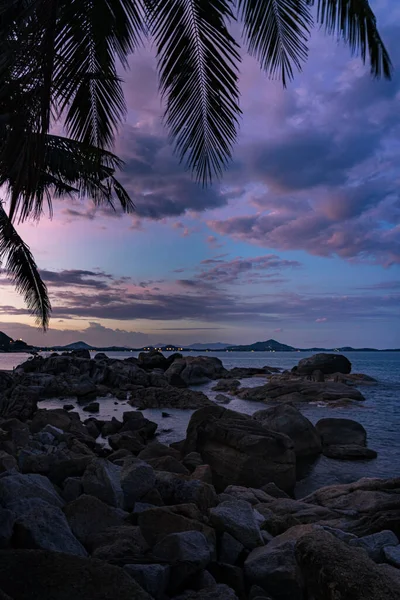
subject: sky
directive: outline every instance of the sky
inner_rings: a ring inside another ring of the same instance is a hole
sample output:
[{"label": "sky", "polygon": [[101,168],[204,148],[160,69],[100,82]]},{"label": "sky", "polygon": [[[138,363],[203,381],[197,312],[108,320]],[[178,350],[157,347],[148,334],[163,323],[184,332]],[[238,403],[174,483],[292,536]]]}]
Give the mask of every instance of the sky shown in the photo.
[{"label": "sky", "polygon": [[268,80],[254,60],[243,53],[240,77],[242,119],[233,161],[221,182],[205,189],[194,182],[174,155],[161,121],[162,107],[158,94],[154,54],[145,47],[130,58],[130,70],[123,74],[128,113],[116,139],[115,152],[126,161],[120,177],[136,205],[136,213],[128,216],[104,208],[95,210],[89,201],[67,198],[55,201],[53,220],[46,215],[37,223],[25,223],[17,228],[25,241],[29,244],[49,288],[53,309],[49,332],[42,334],[3,273],[0,278],[0,329],[12,337],[47,346],[82,340],[93,345],[139,346],[162,343],[187,344],[201,342],[250,343],[271,338],[299,347],[344,346],[388,348],[400,346],[400,49],[397,41],[400,34],[400,8],[396,0],[376,0],[372,5],[395,68],[392,82],[372,80],[367,68],[341,44],[316,29],[311,36],[309,61],[285,90],[279,82]]}]

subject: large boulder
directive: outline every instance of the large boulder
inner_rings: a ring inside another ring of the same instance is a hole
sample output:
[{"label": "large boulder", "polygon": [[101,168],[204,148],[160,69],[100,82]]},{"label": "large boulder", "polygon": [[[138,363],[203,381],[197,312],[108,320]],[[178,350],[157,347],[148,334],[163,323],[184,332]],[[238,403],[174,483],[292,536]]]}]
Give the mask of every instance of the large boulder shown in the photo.
[{"label": "large boulder", "polygon": [[137,583],[157,600],[164,600],[165,596],[165,592],[169,581],[169,565],[151,564],[129,564],[124,567],[125,572],[129,574]]},{"label": "large boulder", "polygon": [[39,399],[39,394],[37,390],[32,388],[20,385],[17,385],[5,395],[0,398],[0,418],[7,419],[14,418],[25,421],[31,418],[35,413]]},{"label": "large boulder", "polygon": [[65,503],[47,477],[37,474],[22,474],[12,472],[0,478],[0,504],[5,508],[13,509],[14,504],[23,500],[29,501],[38,498],[56,507],[62,507]]},{"label": "large boulder", "polygon": [[164,371],[168,368],[169,362],[167,358],[160,352],[156,350],[152,350],[148,352],[140,352],[138,359],[138,366],[146,370],[161,369]]},{"label": "large boulder", "polygon": [[218,503],[217,495],[213,486],[197,479],[191,479],[187,476],[163,471],[156,472],[156,481],[155,486],[165,504],[173,505],[176,504],[185,504],[192,503],[199,507],[203,512],[214,506]]},{"label": "large boulder", "polygon": [[344,445],[353,444],[359,446],[366,446],[366,441],[367,435],[366,431],[362,425],[356,421],[348,419],[332,418],[325,418],[317,421],[315,428],[321,437],[323,446]]},{"label": "large boulder", "polygon": [[174,361],[171,366],[166,372],[166,377],[173,383],[172,376],[176,378],[178,377],[187,385],[197,385],[205,383],[211,380],[217,379],[225,376],[229,373],[223,366],[222,361],[216,357],[200,356],[189,356]]},{"label": "large boulder", "polygon": [[82,478],[82,483],[85,494],[92,495],[98,498],[110,506],[119,507],[123,507],[124,496],[120,480],[121,467],[118,466],[104,459],[95,459],[87,467]]},{"label": "large boulder", "polygon": [[135,502],[139,500],[154,487],[156,480],[155,472],[151,466],[145,462],[139,459],[125,459],[120,475],[121,485],[124,497],[124,508],[128,510],[133,509]]},{"label": "large boulder", "polygon": [[93,557],[110,562],[117,562],[124,563],[128,560],[132,562],[145,559],[148,550],[148,546],[140,531],[139,527],[130,525],[110,527],[90,536],[87,542],[87,546]]},{"label": "large boulder", "polygon": [[121,510],[109,506],[94,496],[84,494],[64,507],[64,513],[68,521],[70,528],[75,536],[82,544],[86,545],[91,536],[111,527],[123,526],[124,522],[124,515]]},{"label": "large boulder", "polygon": [[350,374],[352,365],[350,361],[343,355],[339,354],[332,354],[320,353],[303,359],[299,361],[298,365],[294,368],[296,373],[300,375],[311,375],[315,371],[320,371],[324,374],[330,375],[329,374],[337,373]]},{"label": "large boulder", "polygon": [[293,380],[287,380],[279,378],[261,386],[239,389],[237,394],[241,399],[262,402],[298,403],[307,402],[335,402],[345,400],[363,401],[365,398],[361,392],[355,388],[339,382],[315,382],[297,378]]},{"label": "large boulder", "polygon": [[91,598],[98,600],[151,600],[150,596],[131,578],[120,568],[98,560],[58,553],[36,550],[2,550],[0,554],[0,589],[11,596],[13,600],[87,600]]},{"label": "large boulder", "polygon": [[259,525],[256,518],[254,511],[250,504],[243,500],[233,500],[222,502],[217,507],[210,509],[210,523],[221,535],[225,532],[230,534],[246,548],[251,549],[263,545],[263,542]]},{"label": "large boulder", "polygon": [[192,416],[188,425],[184,450],[184,454],[195,451],[200,452],[205,464],[210,465],[213,475],[213,482],[217,490],[221,491],[229,485],[238,485],[259,488],[269,482],[275,482],[282,490],[292,490],[295,484],[296,474],[296,459],[293,447],[293,442],[285,435],[265,429],[262,425],[250,417],[219,406],[213,406],[196,411]]},{"label": "large boulder", "polygon": [[312,456],[321,453],[321,439],[319,433],[310,421],[305,417],[293,406],[286,404],[281,405],[256,412],[253,416],[259,422],[266,428],[289,436],[293,441],[295,453],[299,457]]},{"label": "large boulder", "polygon": [[87,555],[86,551],[79,541],[73,534],[66,518],[61,509],[42,500],[38,499],[30,499],[29,501],[25,500],[18,503],[13,506],[13,510],[16,514],[16,519],[14,527],[13,545],[18,548],[33,548],[83,556]]},{"label": "large boulder", "polygon": [[297,561],[302,573],[308,595],[316,600],[395,600],[400,598],[400,583],[398,579],[390,577],[387,572],[380,569],[366,554],[348,546],[322,529],[317,529],[301,537],[297,542],[295,552]]}]

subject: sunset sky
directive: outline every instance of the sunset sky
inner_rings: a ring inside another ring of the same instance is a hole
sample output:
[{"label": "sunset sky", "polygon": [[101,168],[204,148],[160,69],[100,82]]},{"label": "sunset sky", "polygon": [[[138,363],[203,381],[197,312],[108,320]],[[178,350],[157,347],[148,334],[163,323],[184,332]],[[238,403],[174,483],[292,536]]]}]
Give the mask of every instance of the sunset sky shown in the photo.
[{"label": "sunset sky", "polygon": [[80,339],[94,345],[140,346],[149,343],[188,344],[198,342],[250,343],[271,338],[300,347],[343,345],[385,347],[400,347],[400,45],[400,4],[395,0],[380,0],[371,2],[396,69],[392,82],[374,81],[358,59],[351,57],[349,50],[315,30],[310,45],[310,60],[285,91],[279,83],[267,80],[254,60],[244,55],[241,68],[242,123],[233,163],[221,182],[205,190],[192,181],[174,156],[161,123],[161,111],[153,53],[145,49],[130,59],[131,70],[124,74],[128,114],[114,149],[127,163],[121,178],[136,206],[136,215],[126,216],[105,209],[95,211],[89,202],[67,199],[56,202],[53,221],[44,216],[39,224],[28,223],[17,228],[32,250],[51,292],[53,311],[50,330],[43,336],[6,279],[1,277],[0,329],[9,335],[42,345],[66,344]]}]

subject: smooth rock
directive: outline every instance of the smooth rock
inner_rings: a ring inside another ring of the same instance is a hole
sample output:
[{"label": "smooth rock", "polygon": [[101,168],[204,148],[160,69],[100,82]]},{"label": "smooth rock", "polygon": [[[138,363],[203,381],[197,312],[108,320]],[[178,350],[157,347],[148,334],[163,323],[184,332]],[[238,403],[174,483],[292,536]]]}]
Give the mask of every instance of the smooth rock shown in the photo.
[{"label": "smooth rock", "polygon": [[220,503],[217,507],[211,509],[209,515],[211,525],[221,534],[225,532],[229,533],[247,549],[252,549],[263,544],[260,528],[251,505],[243,500],[233,500]]},{"label": "smooth rock", "polygon": [[366,446],[366,440],[367,434],[363,426],[359,423],[353,420],[348,419],[330,418],[325,418],[318,421],[315,427],[321,437],[323,446],[337,446],[350,444],[354,444],[358,446]]},{"label": "smooth rock", "polygon": [[336,445],[324,446],[323,451],[324,456],[334,459],[339,460],[368,460],[377,458],[377,452],[371,449],[361,446],[353,444],[348,444],[346,445]]},{"label": "smooth rock", "polygon": [[302,375],[311,375],[314,371],[318,370],[325,374],[341,373],[346,374],[350,374],[352,365],[350,361],[343,355],[337,354],[320,353],[300,360],[296,368],[295,369],[296,373]]},{"label": "smooth rock", "polygon": [[37,498],[34,502],[30,500],[23,513],[17,516],[14,526],[14,533],[13,544],[18,548],[32,548],[57,552],[62,552],[79,556],[86,556],[87,554],[85,549],[73,534],[66,518],[61,509]]},{"label": "smooth rock", "polygon": [[61,507],[64,505],[64,501],[57,493],[54,487],[47,477],[37,474],[23,474],[11,472],[10,474],[4,477],[0,478],[0,503],[3,507],[12,509],[15,502],[25,499],[27,500],[39,498],[54,506]]},{"label": "smooth rock", "polygon": [[255,412],[253,417],[258,421],[266,428],[286,435],[292,439],[295,452],[298,457],[304,457],[317,455],[322,451],[321,438],[318,432],[311,422],[305,417],[293,406],[286,404]]},{"label": "smooth rock", "polygon": [[390,545],[383,547],[383,555],[385,560],[391,565],[392,565],[398,569],[400,569],[400,547],[399,545],[395,546]]}]

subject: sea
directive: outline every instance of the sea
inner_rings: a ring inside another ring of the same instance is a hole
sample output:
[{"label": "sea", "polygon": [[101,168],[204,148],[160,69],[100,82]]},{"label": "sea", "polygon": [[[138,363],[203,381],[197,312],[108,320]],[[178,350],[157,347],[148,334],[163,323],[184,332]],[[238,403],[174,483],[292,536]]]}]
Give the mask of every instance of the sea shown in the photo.
[{"label": "sea", "polygon": [[[313,463],[302,465],[298,472],[298,481],[295,492],[296,497],[300,498],[323,486],[355,481],[363,477],[374,477],[383,478],[400,477],[400,352],[349,352],[345,354],[352,364],[352,372],[366,374],[375,378],[379,382],[374,386],[364,385],[359,388],[366,398],[366,402],[356,402],[345,407],[335,408],[323,403],[305,404],[301,406],[301,412],[315,424],[319,419],[329,417],[354,419],[363,425],[367,432],[367,445],[378,452],[378,456],[375,460],[361,461],[344,461],[329,459],[320,455]],[[312,354],[304,352],[203,352],[188,352],[192,356],[199,354],[219,357],[227,369],[235,367],[258,367],[269,366],[290,369],[301,359]],[[166,409],[162,411],[158,409],[148,409],[143,412],[146,417],[158,423],[158,439],[166,444],[184,439],[187,425],[193,410]],[[100,399],[100,412],[95,416],[100,419],[110,419],[114,416],[121,417],[123,412],[132,409],[127,402],[115,400],[112,396]],[[230,409],[249,414],[266,407],[263,403],[246,401],[233,396],[231,402],[227,405]],[[27,358],[27,354],[0,354],[0,370],[11,370]],[[242,380],[242,386],[249,387],[266,383],[266,376]],[[40,406],[50,408],[59,408],[66,400],[55,399],[43,401]],[[217,393],[212,391],[215,381],[195,388],[202,391],[213,399]],[[138,355],[133,352],[109,352],[108,356],[120,359]],[[87,418],[89,414],[76,407],[82,418]]]}]

